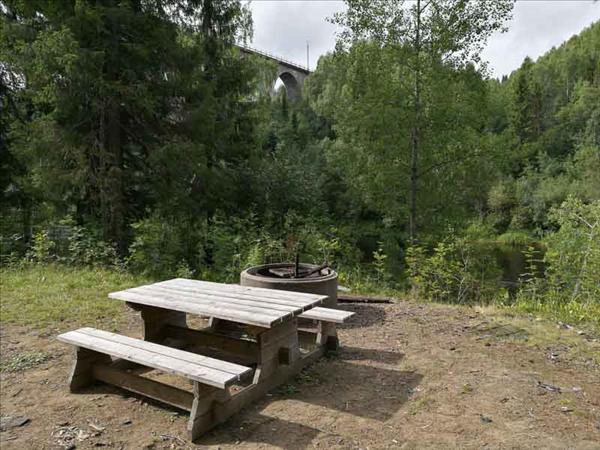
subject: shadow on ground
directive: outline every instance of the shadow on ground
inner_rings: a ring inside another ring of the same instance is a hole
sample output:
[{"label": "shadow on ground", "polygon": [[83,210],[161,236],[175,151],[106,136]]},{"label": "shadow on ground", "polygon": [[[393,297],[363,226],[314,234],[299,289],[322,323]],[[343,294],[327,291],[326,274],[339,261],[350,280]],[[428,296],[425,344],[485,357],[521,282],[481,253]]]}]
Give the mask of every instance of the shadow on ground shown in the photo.
[{"label": "shadow on ground", "polygon": [[222,424],[213,431],[200,438],[196,443],[200,445],[213,445],[236,444],[240,442],[254,442],[268,445],[284,449],[297,450],[302,450],[310,446],[312,442],[321,431],[315,428],[298,423],[258,413],[244,415],[243,420],[228,424]]},{"label": "shadow on ground", "polygon": [[338,355],[339,359],[346,361],[362,361],[364,360],[382,362],[390,364],[395,364],[404,358],[404,354],[402,353],[378,349],[371,349],[365,348],[345,346],[339,349]]},{"label": "shadow on ground", "polygon": [[296,402],[319,406],[324,409],[322,416],[331,415],[333,419],[341,413],[383,422],[392,418],[407,401],[423,378],[421,374],[411,371],[403,371],[365,365],[364,361],[384,361],[390,363],[397,362],[403,358],[403,354],[399,353],[354,347],[349,347],[342,350],[336,358],[324,359],[306,370],[293,381],[294,389],[279,389],[278,394],[266,398],[257,403],[255,411],[247,409],[234,421],[220,426],[207,436],[200,438],[198,444],[209,445],[234,444],[239,441],[262,443],[289,449],[303,449],[309,447],[314,438],[323,431],[300,423],[288,421],[266,416],[260,413],[272,402],[291,399]]},{"label": "shadow on ground", "polygon": [[382,324],[385,322],[386,312],[382,306],[359,304],[344,304],[342,309],[349,311],[355,312],[355,315],[349,319],[346,323],[339,325],[339,328],[344,329],[348,329],[369,327]]}]

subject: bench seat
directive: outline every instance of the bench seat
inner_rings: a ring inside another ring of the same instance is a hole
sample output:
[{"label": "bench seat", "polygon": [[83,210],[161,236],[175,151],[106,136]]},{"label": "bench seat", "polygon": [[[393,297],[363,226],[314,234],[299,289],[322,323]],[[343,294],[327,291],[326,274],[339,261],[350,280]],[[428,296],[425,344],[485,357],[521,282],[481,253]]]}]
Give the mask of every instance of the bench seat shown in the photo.
[{"label": "bench seat", "polygon": [[304,312],[298,316],[300,318],[342,324],[356,313],[346,311],[322,307],[316,307]]},{"label": "bench seat", "polygon": [[251,368],[236,364],[141,340],[97,329],[86,327],[59,335],[58,339],[69,344],[129,361],[166,372],[178,375],[216,388],[224,389],[252,370]]}]

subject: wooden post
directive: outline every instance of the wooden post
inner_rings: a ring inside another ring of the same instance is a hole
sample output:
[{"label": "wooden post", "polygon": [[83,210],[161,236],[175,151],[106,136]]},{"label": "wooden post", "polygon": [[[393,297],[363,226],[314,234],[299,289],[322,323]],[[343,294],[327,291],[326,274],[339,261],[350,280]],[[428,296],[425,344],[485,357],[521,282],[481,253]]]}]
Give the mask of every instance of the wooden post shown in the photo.
[{"label": "wooden post", "polygon": [[74,392],[93,383],[94,379],[93,374],[93,365],[101,363],[110,363],[112,359],[108,355],[84,348],[78,347],[74,347],[74,359],[73,364],[69,378],[69,387],[71,392]]},{"label": "wooden post", "polygon": [[317,335],[316,344],[320,346],[325,346],[326,350],[332,351],[336,351],[339,347],[339,340],[337,334],[336,324],[330,322],[318,321],[318,331]]},{"label": "wooden post", "polygon": [[294,319],[286,321],[262,332],[257,337],[259,347],[258,364],[253,381],[254,385],[274,373],[283,362],[286,365],[292,365],[300,356],[297,327],[297,319]]},{"label": "wooden post", "polygon": [[143,306],[139,308],[141,312],[141,317],[143,321],[143,337],[146,341],[159,343],[163,341],[165,337],[165,325],[173,325],[181,327],[187,327],[186,316],[185,312],[174,311],[156,307],[147,306]]}]

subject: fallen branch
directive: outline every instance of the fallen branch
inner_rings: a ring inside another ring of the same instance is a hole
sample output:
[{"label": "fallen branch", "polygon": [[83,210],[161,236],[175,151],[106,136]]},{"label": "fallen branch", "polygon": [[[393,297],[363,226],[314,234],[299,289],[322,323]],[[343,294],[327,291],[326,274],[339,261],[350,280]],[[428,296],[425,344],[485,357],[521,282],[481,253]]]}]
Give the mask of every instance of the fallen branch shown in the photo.
[{"label": "fallen branch", "polygon": [[395,302],[393,298],[385,297],[376,297],[357,295],[338,294],[338,296],[337,298],[338,302],[343,303],[383,303],[387,304]]}]

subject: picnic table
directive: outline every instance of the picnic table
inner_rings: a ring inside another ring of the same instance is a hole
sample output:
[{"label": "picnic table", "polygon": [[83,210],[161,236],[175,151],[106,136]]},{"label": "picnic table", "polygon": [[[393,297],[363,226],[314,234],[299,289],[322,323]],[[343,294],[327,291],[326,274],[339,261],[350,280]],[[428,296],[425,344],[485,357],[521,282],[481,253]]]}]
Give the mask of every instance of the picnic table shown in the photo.
[{"label": "picnic table", "polygon": [[[110,293],[109,298],[126,302],[128,306],[142,314],[142,340],[90,328],[84,328],[63,334],[59,339],[75,346],[76,357],[70,379],[71,390],[76,391],[97,379],[189,411],[188,431],[192,439],[221,422],[274,387],[282,383],[338,344],[336,325],[348,319],[354,313],[318,307],[328,296],[178,278]],[[192,381],[193,392],[132,374],[130,369],[136,365],[182,376]],[[209,326],[200,329],[188,326],[187,314],[209,318]],[[316,329],[307,329],[298,327],[298,317],[315,321]],[[127,371],[117,366],[124,361],[129,365]]]}]

